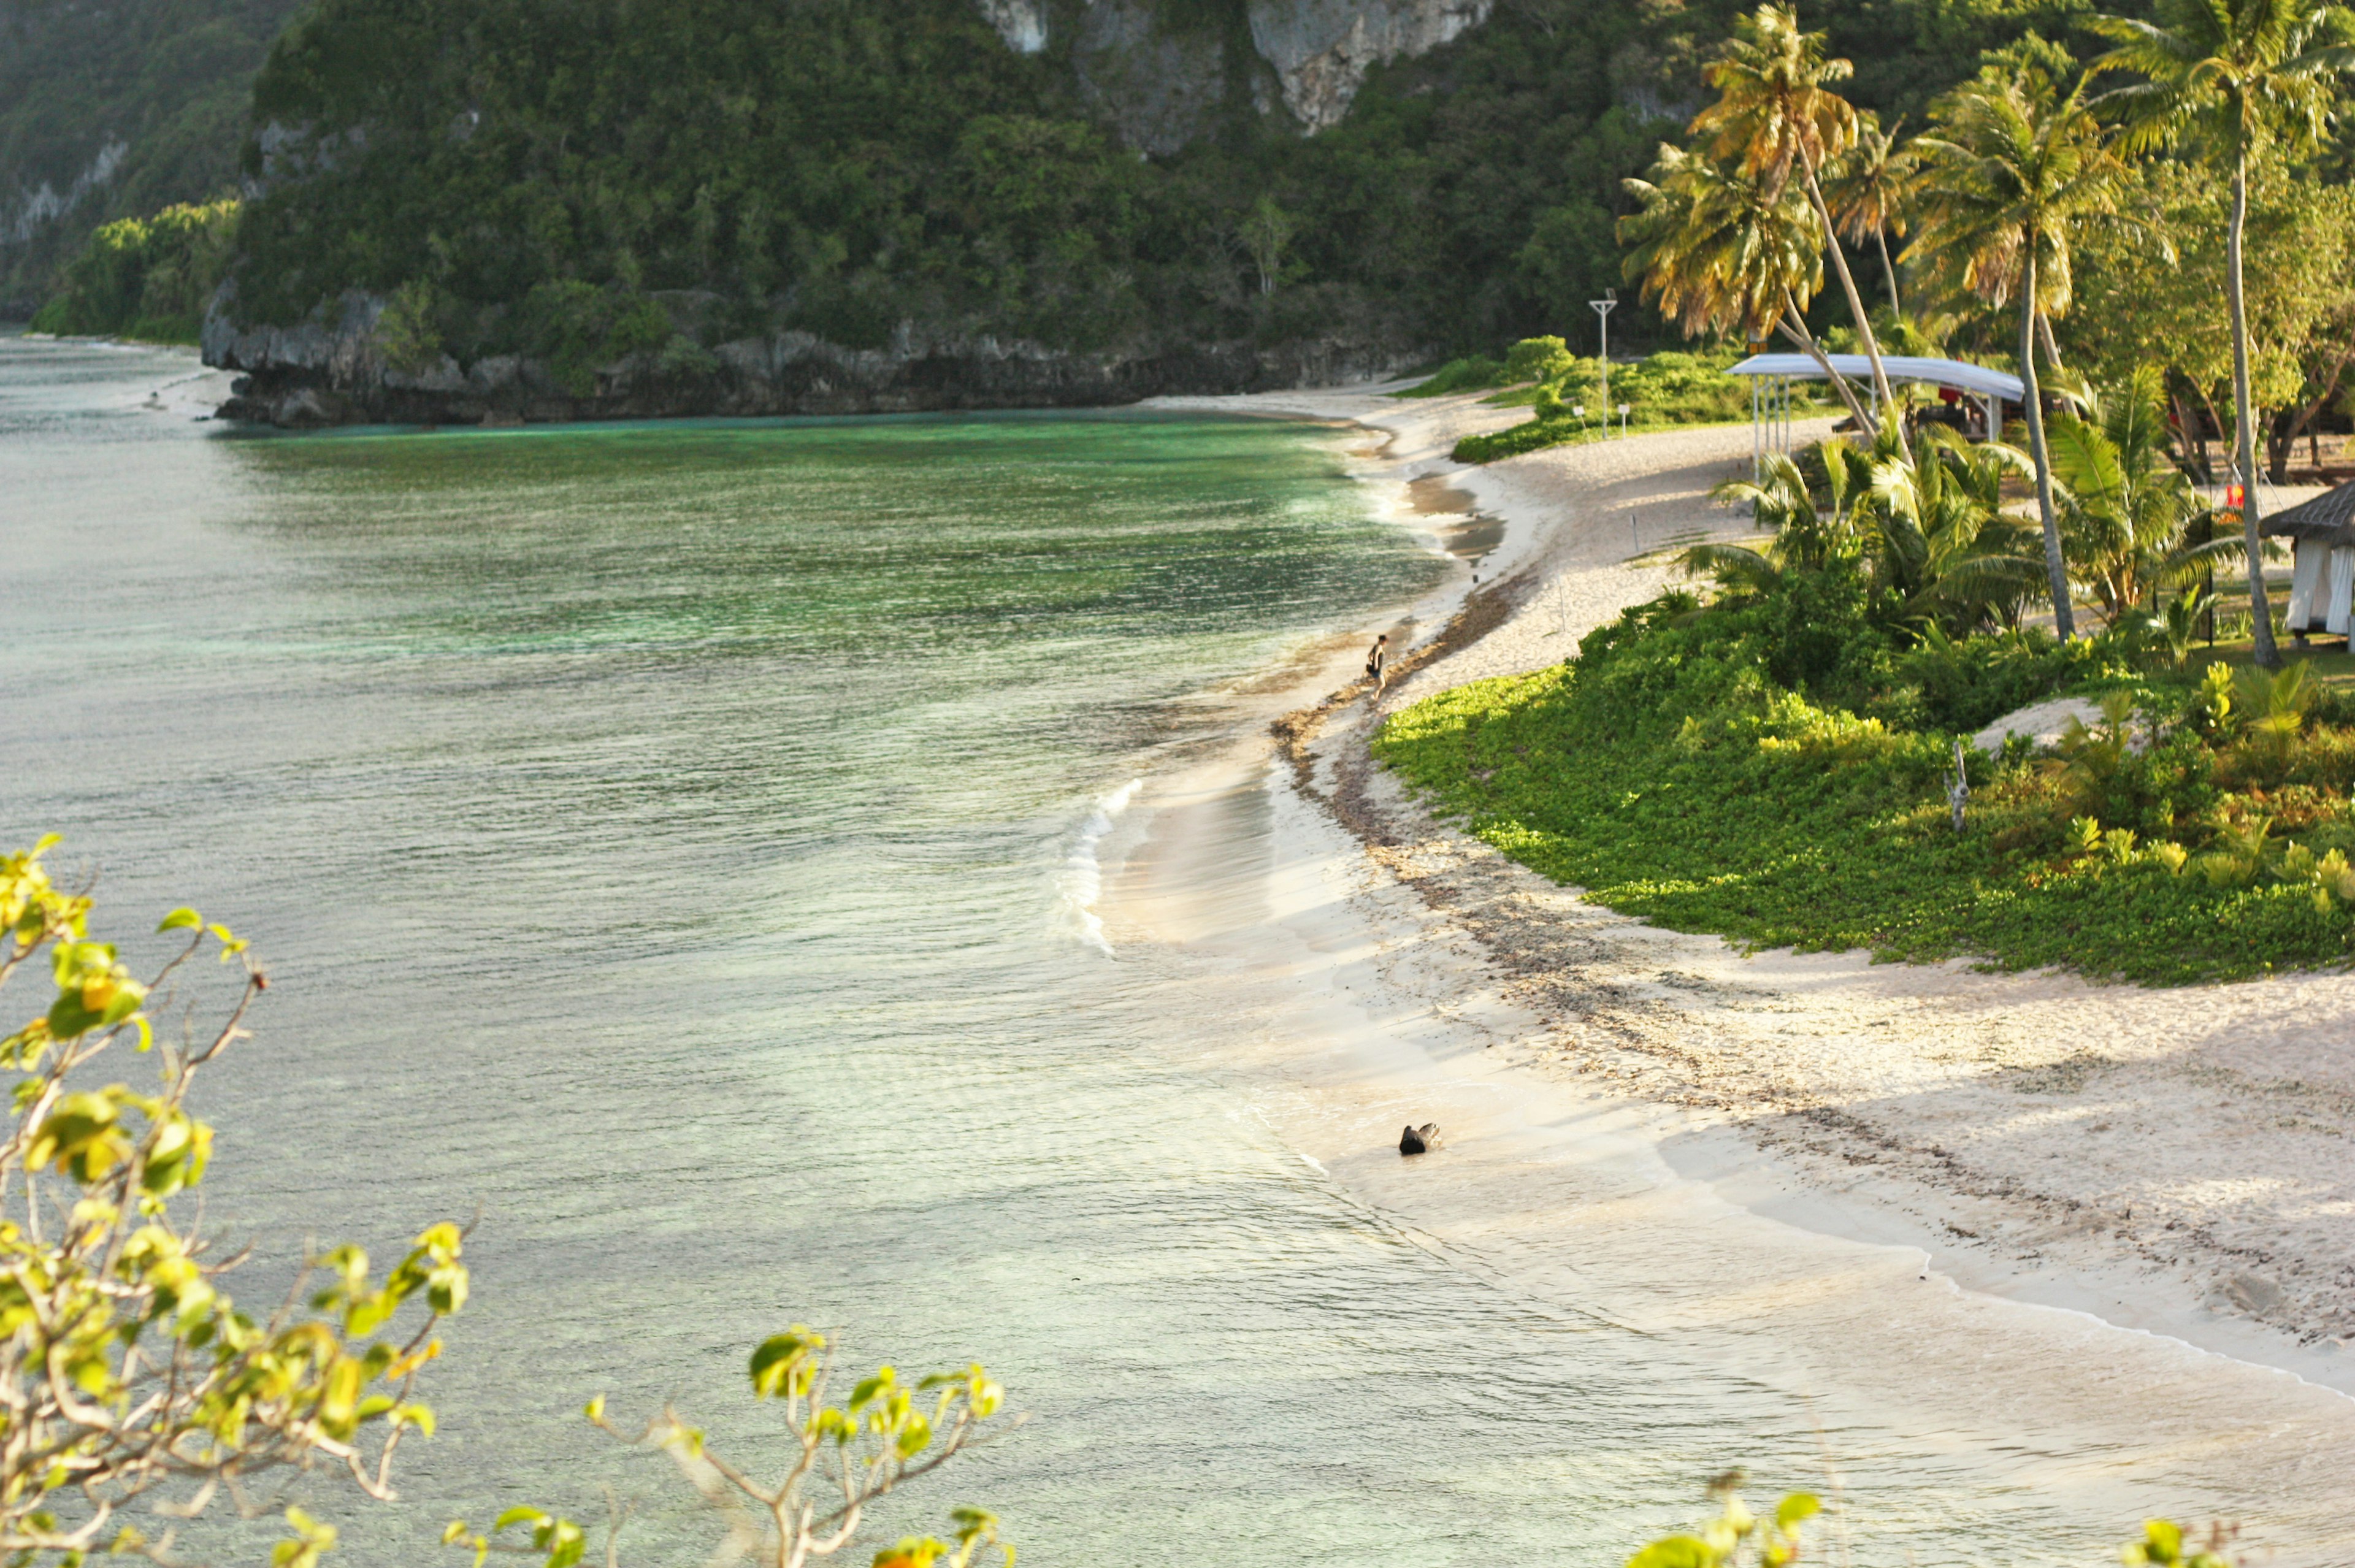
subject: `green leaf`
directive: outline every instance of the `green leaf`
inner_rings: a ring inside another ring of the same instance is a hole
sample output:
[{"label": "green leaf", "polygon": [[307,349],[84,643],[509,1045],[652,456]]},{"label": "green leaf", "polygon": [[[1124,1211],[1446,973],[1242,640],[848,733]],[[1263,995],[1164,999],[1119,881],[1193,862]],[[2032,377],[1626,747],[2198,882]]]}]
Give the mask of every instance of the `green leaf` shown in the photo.
[{"label": "green leaf", "polygon": [[1719,1557],[1703,1541],[1692,1536],[1671,1536],[1647,1545],[1630,1559],[1626,1568],[1716,1568]]},{"label": "green leaf", "polygon": [[197,928],[202,925],[202,918],[196,910],[183,906],[173,911],[165,916],[156,929],[159,933],[174,930]]},{"label": "green leaf", "polygon": [[585,1533],[570,1521],[559,1520],[541,1533],[543,1540],[536,1536],[536,1544],[546,1544],[549,1550],[546,1568],[572,1568],[583,1556],[586,1543]]},{"label": "green leaf", "polygon": [[528,1505],[518,1505],[506,1510],[499,1515],[492,1527],[494,1531],[503,1531],[517,1523],[530,1523],[537,1526],[550,1518],[542,1510]]},{"label": "green leaf", "polygon": [[877,1373],[858,1382],[855,1387],[848,1402],[848,1408],[854,1411],[861,1409],[882,1392],[893,1387],[896,1378],[894,1369],[887,1366],[879,1369]]},{"label": "green leaf", "polygon": [[771,1337],[755,1349],[750,1360],[749,1375],[757,1397],[771,1398],[787,1392],[794,1371],[812,1351],[825,1345],[823,1338],[796,1324],[789,1331]]},{"label": "green leaf", "polygon": [[2165,1519],[2145,1520],[2147,1555],[2153,1563],[2172,1564],[2179,1561],[2181,1555],[2182,1533],[2180,1527],[2172,1521]]},{"label": "green leaf", "polygon": [[1787,1531],[1806,1520],[1816,1516],[1821,1511],[1821,1504],[1816,1495],[1801,1492],[1795,1492],[1785,1497],[1778,1507],[1775,1515],[1777,1527]]}]

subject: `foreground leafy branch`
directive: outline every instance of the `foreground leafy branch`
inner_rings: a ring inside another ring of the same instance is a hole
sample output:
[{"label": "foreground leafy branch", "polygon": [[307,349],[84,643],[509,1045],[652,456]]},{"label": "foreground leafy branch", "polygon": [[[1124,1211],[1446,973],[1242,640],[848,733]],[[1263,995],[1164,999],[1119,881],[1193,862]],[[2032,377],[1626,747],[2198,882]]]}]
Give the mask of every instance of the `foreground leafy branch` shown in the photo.
[{"label": "foreground leafy branch", "polygon": [[[1769,1518],[1753,1513],[1740,1497],[1746,1476],[1739,1467],[1716,1477],[1709,1488],[1719,1511],[1691,1533],[1668,1536],[1651,1542],[1629,1558],[1626,1568],[1795,1568],[1808,1553],[1802,1528],[1824,1510],[1816,1495],[1796,1491],[1785,1497]],[[2237,1528],[2211,1524],[2204,1544],[2188,1541],[2181,1526],[2164,1519],[2145,1520],[2143,1538],[2121,1547],[2116,1559],[2129,1568],[2237,1568],[2225,1552],[2238,1536]]]},{"label": "foreground leafy branch", "polygon": [[[588,1420],[620,1441],[665,1452],[728,1525],[715,1561],[733,1563],[750,1555],[763,1568],[796,1568],[843,1551],[855,1539],[869,1507],[900,1485],[934,1470],[975,1441],[1003,1403],[1003,1389],[977,1364],[907,1382],[888,1364],[856,1383],[842,1405],[827,1403],[835,1366],[826,1336],[799,1324],[754,1349],[747,1370],[756,1398],[781,1400],[787,1449],[772,1478],[706,1449],[704,1432],[687,1425],[668,1407],[632,1435],[610,1422],[602,1394],[585,1408]],[[541,1556],[547,1568],[572,1568],[587,1552],[588,1532],[571,1520],[527,1506],[507,1509],[484,1532],[453,1520],[442,1540],[473,1550],[477,1568],[493,1551]],[[905,1538],[876,1553],[874,1568],[967,1568],[993,1549],[1010,1568],[1016,1550],[998,1539],[996,1517],[978,1509],[953,1510],[954,1543],[928,1536]],[[623,1511],[615,1509],[606,1527],[605,1562],[618,1563]]]},{"label": "foreground leafy branch", "polygon": [[[411,1396],[419,1372],[442,1349],[435,1331],[466,1299],[461,1230],[438,1223],[379,1281],[361,1248],[345,1245],[306,1261],[279,1305],[260,1321],[237,1309],[220,1283],[247,1255],[226,1253],[172,1208],[203,1179],[215,1135],[184,1107],[196,1077],[245,1037],[244,1015],[269,983],[238,936],[187,908],[172,912],[158,931],[187,933],[180,951],[144,981],[87,932],[91,899],[57,888],[40,862],[55,837],[0,859],[0,987],[46,952],[55,992],[44,1011],[0,1041],[0,1065],[17,1073],[0,1167],[0,1547],[19,1562],[104,1550],[172,1562],[176,1530],[227,1494],[242,1515],[261,1511],[252,1484],[279,1469],[340,1471],[368,1498],[389,1499],[395,1455],[409,1432],[432,1433],[432,1413]],[[244,977],[229,1016],[207,1037],[159,1040],[150,1011],[166,981],[209,945]],[[159,1058],[159,1088],[144,1094],[121,1083],[84,1088],[89,1070],[119,1043]],[[293,1536],[274,1555],[281,1568],[310,1568],[335,1540],[334,1529],[288,1509]],[[156,1534],[123,1517],[133,1509],[165,1523]]]}]

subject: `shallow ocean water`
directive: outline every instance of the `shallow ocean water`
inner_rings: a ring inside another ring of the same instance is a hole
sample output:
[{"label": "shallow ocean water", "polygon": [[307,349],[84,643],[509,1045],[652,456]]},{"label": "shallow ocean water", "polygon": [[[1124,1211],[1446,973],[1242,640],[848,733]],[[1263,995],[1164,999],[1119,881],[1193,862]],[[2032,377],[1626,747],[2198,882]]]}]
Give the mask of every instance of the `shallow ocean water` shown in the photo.
[{"label": "shallow ocean water", "polygon": [[2117,1521],[2061,1519],[2015,1481],[2021,1459],[1847,1421],[1820,1440],[1804,1403],[1668,1340],[1515,1297],[1360,1205],[1267,1132],[1244,1093],[1182,1066],[1175,1033],[1219,1027],[1215,1000],[1173,1010],[1169,965],[1128,965],[1090,940],[1088,848],[1126,784],[1210,745],[1237,721],[1220,688],[1327,637],[1359,633],[1439,581],[1440,562],[1348,474],[1346,433],[1311,425],[1126,414],[244,438],[142,403],[192,362],[160,352],[0,339],[0,724],[17,760],[0,781],[0,833],[61,831],[133,948],[160,910],[188,901],[251,936],[278,984],[203,1104],[222,1125],[210,1212],[284,1259],[309,1234],[391,1248],[432,1218],[474,1216],[475,1296],[431,1383],[442,1433],[409,1452],[398,1505],[333,1507],[352,1563],[433,1562],[441,1522],[527,1501],[595,1517],[603,1483],[635,1500],[625,1562],[698,1562],[716,1534],[659,1464],[618,1453],[573,1413],[601,1390],[625,1416],[675,1397],[732,1453],[760,1443],[741,1370],[750,1344],[794,1320],[837,1328],[852,1359],[989,1363],[1028,1424],[888,1512],[886,1530],[939,1528],[954,1501],[987,1504],[1036,1564],[1619,1562],[1650,1532],[1692,1518],[1702,1477],[1746,1459],[1767,1485],[1812,1485],[1821,1440],[1870,1480],[1879,1561],[1976,1561],[1947,1514],[2015,1532],[2013,1561],[2097,1561]]}]

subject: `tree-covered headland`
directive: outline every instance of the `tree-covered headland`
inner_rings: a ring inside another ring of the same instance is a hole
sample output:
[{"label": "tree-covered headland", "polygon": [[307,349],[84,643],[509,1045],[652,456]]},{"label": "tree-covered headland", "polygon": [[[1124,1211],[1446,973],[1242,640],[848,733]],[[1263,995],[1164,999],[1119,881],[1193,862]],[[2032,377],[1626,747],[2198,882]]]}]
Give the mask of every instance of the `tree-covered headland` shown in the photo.
[{"label": "tree-covered headland", "polygon": [[[1157,379],[1106,383],[1103,396],[1188,382],[1403,368],[1549,334],[1592,350],[1591,298],[1621,283],[1617,223],[1639,206],[1627,188],[1706,94],[1700,69],[1737,6],[1516,0],[1439,47],[1373,66],[1338,119],[1309,133],[1252,29],[1294,9],[1280,0],[1135,0],[1114,7],[1047,0],[1042,49],[1012,49],[973,0],[915,0],[883,10],[838,0],[643,6],[497,0],[481,5],[317,0],[281,37],[253,83],[229,315],[246,326],[342,325],[339,302],[357,292],[387,309],[385,363],[399,376],[523,355],[545,367],[550,411],[624,360],[690,383],[726,343],[801,333],[847,351],[890,354],[987,341],[1080,363],[1156,364]],[[2072,6],[1838,0],[1817,19],[1862,66],[1852,91],[1891,123],[1913,116],[1978,58],[2032,27],[2066,37]],[[1678,346],[1634,301],[1616,319],[1614,342],[1640,349]]]}]

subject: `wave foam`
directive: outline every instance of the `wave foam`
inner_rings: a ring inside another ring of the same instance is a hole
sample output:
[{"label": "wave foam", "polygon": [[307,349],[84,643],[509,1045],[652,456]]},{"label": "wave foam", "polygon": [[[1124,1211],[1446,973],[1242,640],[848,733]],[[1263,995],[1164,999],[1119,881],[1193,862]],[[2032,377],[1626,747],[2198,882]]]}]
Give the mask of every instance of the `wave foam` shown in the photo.
[{"label": "wave foam", "polygon": [[1109,956],[1113,952],[1095,908],[1103,884],[1097,848],[1141,787],[1141,778],[1099,797],[1075,839],[1058,880],[1063,904],[1078,938]]}]

